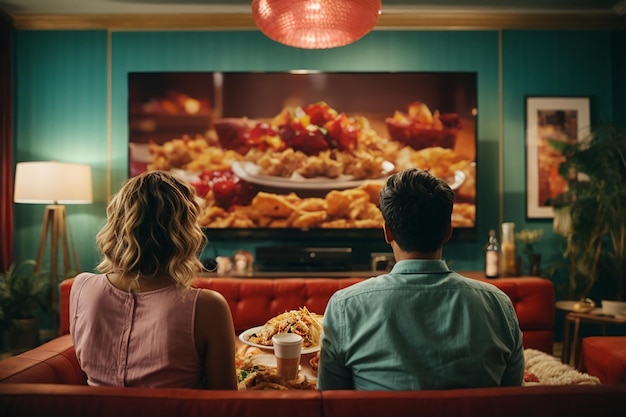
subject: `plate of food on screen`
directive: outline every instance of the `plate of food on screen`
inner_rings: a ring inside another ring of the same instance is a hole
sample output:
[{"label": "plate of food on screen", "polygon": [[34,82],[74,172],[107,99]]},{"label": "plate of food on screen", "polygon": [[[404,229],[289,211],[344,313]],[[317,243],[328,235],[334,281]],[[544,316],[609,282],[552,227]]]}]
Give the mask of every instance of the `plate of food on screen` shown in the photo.
[{"label": "plate of food on screen", "polygon": [[[399,111],[381,123],[362,115],[339,112],[323,101],[299,107],[287,106],[271,119],[252,119],[245,117],[216,118],[209,132],[203,137],[174,139],[165,143],[149,145],[152,160],[147,166],[148,170],[158,169],[179,172],[194,185],[203,207],[200,224],[208,228],[295,228],[302,229],[325,228],[381,228],[382,220],[378,207],[378,192],[389,175],[413,167],[423,169],[448,182],[457,197],[453,222],[454,227],[472,227],[475,223],[476,165],[474,155],[447,139],[463,126],[453,114],[441,114],[420,102],[411,103],[406,111]],[[390,126],[405,128],[407,134],[393,133]]]},{"label": "plate of food on screen", "polygon": [[[290,157],[289,153],[278,156],[267,155],[256,161],[235,161],[232,165],[232,170],[240,179],[256,185],[292,190],[297,189],[320,190],[336,190],[354,188],[363,184],[370,179],[363,179],[351,174],[341,174],[337,161],[329,157],[328,152],[300,164]],[[375,163],[376,178],[383,178],[393,171],[394,167],[390,162],[384,161],[380,163]],[[281,167],[282,175],[273,175],[269,174],[276,166]],[[290,164],[294,169],[289,169]]]}]

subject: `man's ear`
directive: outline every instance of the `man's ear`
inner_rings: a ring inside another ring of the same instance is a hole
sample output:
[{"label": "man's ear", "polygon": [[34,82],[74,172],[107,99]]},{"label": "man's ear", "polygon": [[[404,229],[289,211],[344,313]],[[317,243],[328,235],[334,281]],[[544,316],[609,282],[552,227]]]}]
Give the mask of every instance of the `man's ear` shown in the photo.
[{"label": "man's ear", "polygon": [[395,240],[393,235],[388,227],[386,223],[383,223],[383,229],[385,240],[387,244],[390,244]]},{"label": "man's ear", "polygon": [[447,243],[450,239],[452,236],[453,230],[453,226],[450,224],[448,231],[444,239],[443,243]]}]

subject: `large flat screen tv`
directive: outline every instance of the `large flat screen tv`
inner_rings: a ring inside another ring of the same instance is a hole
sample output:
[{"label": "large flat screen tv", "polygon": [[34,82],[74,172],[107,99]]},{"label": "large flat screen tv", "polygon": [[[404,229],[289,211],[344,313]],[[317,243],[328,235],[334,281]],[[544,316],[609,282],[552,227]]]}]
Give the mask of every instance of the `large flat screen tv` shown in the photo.
[{"label": "large flat screen tv", "polygon": [[147,170],[167,170],[181,175],[195,186],[204,209],[200,222],[213,239],[250,237],[267,238],[288,238],[381,237],[382,218],[378,206],[378,191],[388,175],[408,167],[420,167],[447,181],[457,194],[453,216],[454,238],[475,237],[476,219],[477,79],[474,72],[340,72],[291,71],[287,72],[145,72],[129,74],[129,176]]}]

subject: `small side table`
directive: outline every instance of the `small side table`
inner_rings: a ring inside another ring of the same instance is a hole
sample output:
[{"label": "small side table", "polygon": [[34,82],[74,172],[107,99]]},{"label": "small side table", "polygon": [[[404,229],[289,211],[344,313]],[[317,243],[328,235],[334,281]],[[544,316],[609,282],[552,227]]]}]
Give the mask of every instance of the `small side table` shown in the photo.
[{"label": "small side table", "polygon": [[[587,313],[575,312],[569,312],[565,317],[564,337],[562,355],[561,361],[569,365],[573,354],[574,361],[574,367],[578,366],[580,346],[580,324],[584,323],[600,325],[601,329],[602,335],[606,335],[606,325],[626,325],[626,317],[617,317],[603,314],[602,309],[597,308]],[[570,330],[572,323],[574,327],[573,337],[570,337]]]}]

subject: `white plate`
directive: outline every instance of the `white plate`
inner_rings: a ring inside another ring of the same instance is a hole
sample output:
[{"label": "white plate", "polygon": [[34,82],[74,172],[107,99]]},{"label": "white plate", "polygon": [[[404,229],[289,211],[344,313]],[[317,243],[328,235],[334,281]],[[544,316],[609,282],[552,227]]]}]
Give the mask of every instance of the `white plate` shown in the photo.
[{"label": "white plate", "polygon": [[354,180],[352,176],[347,175],[343,175],[333,179],[325,177],[306,178],[296,173],[289,177],[282,177],[260,174],[261,169],[258,165],[247,161],[236,161],[232,163],[232,171],[241,179],[254,184],[270,187],[291,189],[322,190],[334,190],[353,188],[357,187],[369,181],[383,180],[385,176],[394,169],[394,165],[388,161],[383,163],[384,168],[383,177],[379,179],[372,179]]},{"label": "white plate", "polygon": [[[248,339],[251,335],[260,331],[264,326],[257,326],[246,330],[239,335],[239,340],[246,344],[250,346],[256,347],[263,350],[269,350],[273,351],[274,350],[273,346],[268,346],[251,342]],[[316,352],[320,350],[320,345],[314,346],[302,349],[302,354],[307,354]]]},{"label": "white plate", "polygon": [[250,362],[254,365],[258,365],[276,369],[277,365],[276,357],[272,354],[258,354],[254,355],[250,358]]},{"label": "white plate", "polygon": [[[272,354],[259,354],[251,357],[250,362],[254,365],[259,366],[263,366],[267,368],[277,368],[276,357]],[[311,383],[315,383],[317,380],[317,372],[312,370],[308,365],[303,367],[300,363],[299,370],[300,374],[307,378]]]},{"label": "white plate", "polygon": [[[393,172],[394,166],[391,162],[384,161],[383,165],[384,169],[383,173],[383,177],[376,179],[368,179],[354,180],[352,176],[346,175],[342,175],[337,178],[318,177],[310,178],[303,177],[297,173],[293,173],[291,177],[285,177],[273,176],[260,173],[261,169],[258,165],[248,161],[234,161],[232,165],[231,169],[239,178],[253,184],[269,187],[277,188],[311,190],[337,190],[355,188],[367,182],[378,181],[384,181],[389,173]],[[463,171],[457,170],[449,183],[450,187],[454,190],[458,189],[466,179],[466,175]]]},{"label": "white plate", "polygon": [[[264,366],[270,368],[277,368],[277,362],[276,358],[274,354],[258,354],[254,355],[250,358],[251,365]],[[303,366],[299,365],[299,370],[301,370]]]}]

